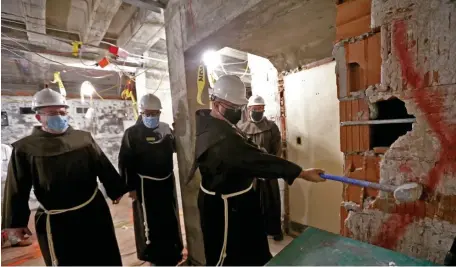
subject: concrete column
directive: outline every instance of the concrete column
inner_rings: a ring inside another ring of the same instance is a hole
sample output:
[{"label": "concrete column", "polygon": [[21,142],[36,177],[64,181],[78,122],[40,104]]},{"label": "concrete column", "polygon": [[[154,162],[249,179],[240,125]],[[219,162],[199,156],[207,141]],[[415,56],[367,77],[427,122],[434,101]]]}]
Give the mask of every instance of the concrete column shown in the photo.
[{"label": "concrete column", "polygon": [[208,92],[203,92],[203,100],[204,106],[199,105],[196,100],[197,94],[197,83],[196,81],[199,61],[197,56],[184,55],[183,39],[181,34],[182,30],[181,11],[181,6],[173,6],[173,8],[167,9],[165,13],[169,67],[170,71],[170,81],[172,105],[172,111],[174,118],[180,181],[182,186],[181,190],[183,203],[183,211],[185,219],[185,231],[187,235],[187,241],[189,252],[189,260],[194,264],[201,265],[205,264],[204,247],[199,218],[199,213],[197,205],[197,197],[199,189],[200,178],[199,171],[188,185],[185,184],[187,180],[194,158],[195,130],[195,113],[197,109],[204,108],[208,108]]}]

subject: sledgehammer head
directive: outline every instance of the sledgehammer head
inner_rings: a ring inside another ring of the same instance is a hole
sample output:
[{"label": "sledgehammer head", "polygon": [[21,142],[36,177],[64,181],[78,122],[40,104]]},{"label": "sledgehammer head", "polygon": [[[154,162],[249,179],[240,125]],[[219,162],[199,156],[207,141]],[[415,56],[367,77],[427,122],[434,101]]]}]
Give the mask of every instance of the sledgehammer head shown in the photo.
[{"label": "sledgehammer head", "polygon": [[417,183],[408,183],[397,187],[394,191],[394,197],[399,203],[412,202],[416,201],[421,198],[423,191],[423,186]]}]

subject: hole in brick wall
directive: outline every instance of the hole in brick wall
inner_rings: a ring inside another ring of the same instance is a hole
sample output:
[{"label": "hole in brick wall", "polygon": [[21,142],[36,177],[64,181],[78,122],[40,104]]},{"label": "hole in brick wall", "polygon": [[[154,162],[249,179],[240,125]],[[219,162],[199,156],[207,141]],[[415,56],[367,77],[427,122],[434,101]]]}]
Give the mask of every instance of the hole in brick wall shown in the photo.
[{"label": "hole in brick wall", "polygon": [[[374,124],[370,125],[371,139],[371,149],[378,147],[389,147],[393,143],[401,136],[405,134],[412,129],[412,122],[408,123],[382,124]],[[378,111],[378,117],[374,120],[408,119],[416,117],[408,114],[404,102],[397,98],[391,98],[387,100],[376,102]]]},{"label": "hole in brick wall", "polygon": [[296,141],[298,145],[301,145],[301,137],[297,137],[297,140]]},{"label": "hole in brick wall", "polygon": [[350,92],[355,92],[364,89],[362,84],[362,80],[363,76],[362,73],[363,71],[359,64],[355,62],[356,63],[350,63],[348,67],[349,69],[349,87]]}]

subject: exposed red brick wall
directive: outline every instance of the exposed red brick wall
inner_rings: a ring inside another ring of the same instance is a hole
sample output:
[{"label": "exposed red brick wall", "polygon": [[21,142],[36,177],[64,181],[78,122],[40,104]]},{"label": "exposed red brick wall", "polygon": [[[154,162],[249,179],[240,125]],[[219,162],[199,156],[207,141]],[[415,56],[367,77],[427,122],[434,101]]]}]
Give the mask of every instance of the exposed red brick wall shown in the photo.
[{"label": "exposed red brick wall", "polygon": [[[403,253],[408,255],[441,263],[456,235],[456,191],[453,183],[456,178],[456,113],[453,105],[456,98],[455,59],[449,47],[456,42],[455,21],[456,6],[446,1],[372,0],[372,26],[377,30],[381,28],[381,33],[374,34],[368,14],[347,7],[368,5],[371,1],[355,0],[340,4],[337,9],[337,41],[351,37],[356,37],[336,44],[334,55],[338,64],[337,71],[341,121],[350,121],[360,119],[353,115],[360,111],[359,100],[355,104],[353,98],[364,98],[364,93],[370,85],[369,95],[375,99],[384,99],[393,95],[406,102],[407,110],[418,119],[412,131],[401,137],[388,148],[374,148],[363,146],[362,138],[367,137],[368,144],[370,135],[359,135],[361,127],[349,126],[341,127],[341,149],[345,154],[345,175],[378,183],[381,174],[382,182],[397,185],[413,181],[418,182],[425,187],[425,194],[422,199],[412,203],[396,204],[391,194],[383,194],[381,199],[377,191],[349,186],[344,187],[344,200],[360,204],[362,209],[348,212],[341,208],[341,234]],[[349,71],[352,63],[357,63],[353,73]],[[361,25],[362,18],[366,18],[365,24]],[[349,32],[357,35],[344,34]]]},{"label": "exposed red brick wall", "polygon": [[[380,83],[381,71],[381,34],[377,33],[370,36],[347,42],[343,45],[345,54],[344,62],[346,70],[345,84],[339,84],[342,79],[338,79],[338,92],[341,86],[345,86],[346,96],[339,93],[340,105],[340,121],[364,121],[369,120],[369,108],[367,98],[352,99],[348,97],[353,93],[365,91],[370,86]],[[372,153],[368,155],[364,152],[370,151],[370,125],[356,125],[352,126],[340,126],[341,151],[345,153],[345,175],[352,178],[366,180],[373,182],[379,182],[380,173],[379,169],[380,155],[386,150],[377,150],[377,154]],[[370,32],[371,0],[353,0],[337,5],[336,28],[336,42],[353,37],[358,37],[366,33]],[[365,189],[351,185],[344,185],[343,200],[353,202],[361,206],[367,197],[377,197],[378,191],[373,189]],[[341,222],[341,235],[352,236],[344,223],[349,213],[341,206],[340,216]]]},{"label": "exposed red brick wall", "polygon": [[369,0],[356,0],[342,3],[337,5],[336,26],[336,42],[344,39],[357,36],[369,31],[370,27],[371,1]]},{"label": "exposed red brick wall", "polygon": [[[347,77],[345,86],[346,86],[348,95],[353,92],[364,91],[369,86],[381,83],[380,82],[381,74],[381,55],[380,51],[381,41],[381,36],[379,32],[367,38],[353,43],[347,43],[344,45],[345,51],[345,62],[347,70]],[[352,67],[354,65],[358,66],[354,71]],[[344,97],[339,93],[340,98]]]},{"label": "exposed red brick wall", "polygon": [[[370,130],[368,125],[357,125],[355,126],[341,126],[340,129],[341,151],[346,153],[366,151],[369,150],[370,143],[369,142]],[[358,99],[356,100],[340,101],[340,122],[351,121],[360,121],[369,119],[369,109],[367,103],[365,99]]]}]

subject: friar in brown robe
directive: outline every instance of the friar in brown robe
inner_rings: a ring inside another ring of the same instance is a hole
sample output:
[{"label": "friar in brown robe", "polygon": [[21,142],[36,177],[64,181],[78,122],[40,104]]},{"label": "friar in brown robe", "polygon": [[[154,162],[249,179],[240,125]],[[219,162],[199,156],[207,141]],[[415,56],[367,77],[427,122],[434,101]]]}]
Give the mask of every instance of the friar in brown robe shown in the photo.
[{"label": "friar in brown robe", "polygon": [[[248,120],[238,124],[239,129],[244,132],[251,141],[263,149],[268,153],[272,155],[280,156],[281,152],[281,135],[278,127],[274,122],[267,119],[264,115],[265,102],[261,96],[253,96],[249,99],[248,110]],[[273,236],[275,240],[279,241],[283,239],[281,224],[281,202],[279,186],[277,179],[263,179],[262,177],[258,177],[255,182],[255,191],[258,195],[260,199],[261,212],[263,217],[267,234]]]},{"label": "friar in brown robe", "polygon": [[41,205],[35,216],[36,234],[46,265],[99,266],[122,266],[121,257],[115,234],[112,218],[106,201],[98,187],[97,176],[102,182],[110,199],[116,204],[127,191],[127,189],[116,170],[89,133],[77,130],[68,125],[67,106],[65,99],[56,92],[49,89],[44,89],[35,95],[34,108],[37,112],[36,117],[43,125],[35,127],[30,135],[12,144],[13,150],[9,164],[2,209],[2,229],[20,238],[31,233],[27,227],[30,214],[28,202],[32,185],[37,199]]}]

